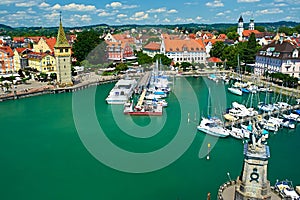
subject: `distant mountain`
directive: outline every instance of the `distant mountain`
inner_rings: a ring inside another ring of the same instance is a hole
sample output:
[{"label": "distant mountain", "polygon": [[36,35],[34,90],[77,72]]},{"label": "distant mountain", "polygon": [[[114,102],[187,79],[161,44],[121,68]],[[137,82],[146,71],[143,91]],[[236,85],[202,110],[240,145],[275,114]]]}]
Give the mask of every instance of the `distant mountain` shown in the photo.
[{"label": "distant mountain", "polygon": [[[237,23],[223,23],[207,24],[203,24],[191,23],[189,24],[178,24],[168,25],[160,24],[140,25],[134,24],[114,25],[100,24],[87,26],[77,27],[73,27],[78,29],[81,28],[97,28],[101,27],[119,29],[142,28],[148,28],[152,27],[161,28],[167,28],[172,29],[176,28],[183,29],[195,29],[210,30],[214,30],[223,31],[231,27],[237,27]],[[262,26],[271,31],[272,30],[274,31],[283,26],[291,28],[296,26],[300,24],[300,23],[289,21],[280,21],[278,22],[255,22],[255,26]],[[246,30],[249,25],[249,23],[244,23],[244,27]],[[70,29],[72,29],[71,26]]]},{"label": "distant mountain", "polygon": [[13,28],[9,26],[2,24],[0,24],[0,30],[13,30]]},{"label": "distant mountain", "polygon": [[[177,28],[180,30],[186,30],[190,33],[200,30],[214,31],[214,30],[222,32],[226,31],[229,28],[237,27],[237,23],[226,23],[204,24],[191,23],[189,24],[171,24],[167,25],[163,24],[157,24],[141,25],[133,24],[115,25],[101,24],[81,26],[71,27],[64,23],[66,32],[73,29],[81,29],[85,30],[88,29],[105,30],[114,29],[118,31],[129,30],[135,28],[148,28],[173,29]],[[4,24],[0,24],[0,33],[8,33],[15,36],[27,34],[28,35],[38,35],[43,34],[49,36],[55,36],[57,32],[57,27],[17,27],[13,28]],[[265,27],[266,31],[276,31],[281,27],[285,27],[292,28],[300,24],[300,23],[289,21],[281,21],[277,22],[255,22],[255,26]],[[244,23],[244,28],[247,29],[250,23]]]}]

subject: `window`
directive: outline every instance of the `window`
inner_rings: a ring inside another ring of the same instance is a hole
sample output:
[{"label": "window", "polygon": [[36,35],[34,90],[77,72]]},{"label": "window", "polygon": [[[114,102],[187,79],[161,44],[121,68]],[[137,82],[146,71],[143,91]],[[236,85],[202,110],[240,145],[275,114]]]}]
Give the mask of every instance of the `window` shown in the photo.
[{"label": "window", "polygon": [[67,53],[69,49],[65,49],[66,54]]},{"label": "window", "polygon": [[63,53],[63,49],[60,49],[60,53]]}]

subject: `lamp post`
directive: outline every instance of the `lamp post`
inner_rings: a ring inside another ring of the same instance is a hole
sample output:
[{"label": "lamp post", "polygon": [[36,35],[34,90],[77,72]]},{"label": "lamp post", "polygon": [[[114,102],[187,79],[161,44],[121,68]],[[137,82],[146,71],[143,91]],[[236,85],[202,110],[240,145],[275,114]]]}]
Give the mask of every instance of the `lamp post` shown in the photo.
[{"label": "lamp post", "polygon": [[230,173],[228,171],[227,174],[229,181],[233,181],[232,180],[230,176]]}]

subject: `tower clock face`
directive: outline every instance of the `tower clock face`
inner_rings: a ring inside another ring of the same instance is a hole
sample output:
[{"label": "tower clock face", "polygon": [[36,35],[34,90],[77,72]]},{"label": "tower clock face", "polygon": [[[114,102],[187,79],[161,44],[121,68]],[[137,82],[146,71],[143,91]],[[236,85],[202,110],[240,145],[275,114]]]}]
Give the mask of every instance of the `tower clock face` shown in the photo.
[{"label": "tower clock face", "polygon": [[250,175],[250,182],[254,182],[258,183],[259,181],[258,182],[259,177],[259,174],[257,168],[253,168],[253,170]]}]

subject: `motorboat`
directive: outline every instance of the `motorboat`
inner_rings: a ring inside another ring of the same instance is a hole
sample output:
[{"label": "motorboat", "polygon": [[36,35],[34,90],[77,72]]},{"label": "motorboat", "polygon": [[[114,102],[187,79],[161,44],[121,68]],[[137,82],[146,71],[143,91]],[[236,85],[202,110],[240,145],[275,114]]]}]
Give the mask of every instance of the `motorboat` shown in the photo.
[{"label": "motorboat", "polygon": [[242,94],[242,90],[236,87],[229,87],[228,90],[229,91],[234,94],[241,96]]},{"label": "motorboat", "polygon": [[299,200],[300,198],[299,194],[295,191],[291,181],[286,180],[284,181],[280,181],[277,180],[276,184],[275,182],[275,190],[278,190],[283,198],[281,199],[288,199],[295,200]]},{"label": "motorboat", "polygon": [[282,116],[286,119],[298,122],[300,122],[300,115],[293,113],[289,113],[291,114],[286,115],[288,114],[282,114]]},{"label": "motorboat", "polygon": [[215,120],[211,118],[206,118],[202,117],[202,119],[200,123],[197,127],[198,130],[210,135],[218,137],[226,137],[230,135],[230,130],[229,130],[225,128],[221,125]]},{"label": "motorboat", "polygon": [[274,120],[270,118],[270,119],[263,122],[263,128],[269,131],[277,132],[279,130],[280,124],[277,120]]},{"label": "motorboat", "polygon": [[274,110],[278,110],[278,107],[272,104],[267,104],[260,102],[258,105],[258,109],[264,112],[273,112]]},{"label": "motorboat", "polygon": [[230,135],[235,138],[238,139],[242,139],[251,137],[250,136],[250,131],[246,129],[243,128],[231,127]]}]

